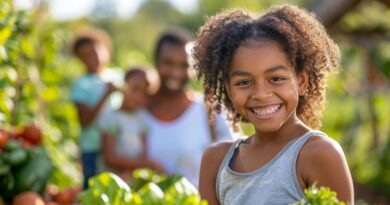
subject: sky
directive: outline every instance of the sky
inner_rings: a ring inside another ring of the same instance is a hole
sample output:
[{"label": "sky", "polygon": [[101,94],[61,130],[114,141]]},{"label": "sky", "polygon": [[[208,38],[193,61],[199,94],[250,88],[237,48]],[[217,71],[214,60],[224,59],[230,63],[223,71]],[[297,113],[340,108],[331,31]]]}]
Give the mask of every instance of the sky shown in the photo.
[{"label": "sky", "polygon": [[[61,20],[71,20],[79,18],[88,15],[93,8],[94,4],[96,0],[47,0],[49,3],[49,7],[51,15],[56,19]],[[119,17],[127,18],[128,17],[135,13],[145,0],[111,0],[116,3],[116,7]],[[180,11],[186,13],[196,10],[198,0],[152,0],[155,1],[168,1]],[[34,0],[14,0],[15,6],[21,8],[30,8],[33,4]]]}]

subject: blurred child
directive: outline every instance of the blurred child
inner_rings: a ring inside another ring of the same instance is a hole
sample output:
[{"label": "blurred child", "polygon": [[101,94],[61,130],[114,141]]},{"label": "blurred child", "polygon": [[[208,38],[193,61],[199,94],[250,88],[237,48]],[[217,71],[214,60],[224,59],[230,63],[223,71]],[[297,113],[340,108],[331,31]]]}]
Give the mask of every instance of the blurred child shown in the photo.
[{"label": "blurred child", "polygon": [[137,168],[150,168],[163,173],[162,165],[161,167],[157,162],[148,159],[147,154],[146,140],[147,134],[147,126],[139,113],[139,109],[146,105],[152,86],[145,69],[137,68],[132,68],[126,72],[124,81],[125,83],[123,90],[124,97],[121,107],[117,110],[105,113],[101,118],[100,125],[103,131],[103,141],[102,145],[103,155],[103,161],[105,168],[114,171],[126,179],[133,170]]},{"label": "blurred child", "polygon": [[110,59],[109,47],[103,39],[104,33],[98,30],[77,36],[74,40],[71,47],[72,51],[81,61],[84,65],[86,70],[85,74],[83,75],[73,83],[71,94],[72,101],[76,106],[80,124],[81,124],[81,132],[79,140],[80,146],[84,180],[83,188],[88,188],[88,179],[96,174],[97,158],[100,148],[101,134],[97,128],[96,121],[99,116],[106,107],[106,103],[113,92],[118,89],[111,83],[107,83],[104,79],[103,72]]},{"label": "blurred child", "polygon": [[338,46],[330,39],[324,27],[309,13],[294,6],[278,6],[270,9],[258,18],[242,10],[227,11],[210,18],[200,30],[195,44],[194,55],[200,76],[204,78],[205,96],[218,112],[222,103],[228,108],[234,122],[243,120],[252,124],[255,128],[255,134],[247,139],[241,139],[234,142],[223,142],[209,147],[203,155],[201,169],[199,186],[201,195],[212,205],[221,204],[290,204],[305,198],[303,190],[314,184],[328,187],[335,191],[340,200],[353,204],[354,196],[351,175],[342,149],[338,143],[319,130],[321,123],[321,116],[324,105],[327,76],[338,68],[340,57]]}]

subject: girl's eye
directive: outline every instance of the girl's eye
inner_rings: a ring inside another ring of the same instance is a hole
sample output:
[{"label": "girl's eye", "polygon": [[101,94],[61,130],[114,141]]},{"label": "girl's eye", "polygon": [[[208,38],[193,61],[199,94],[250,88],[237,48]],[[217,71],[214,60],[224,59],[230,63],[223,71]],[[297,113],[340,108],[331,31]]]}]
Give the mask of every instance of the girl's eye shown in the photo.
[{"label": "girl's eye", "polygon": [[247,80],[243,80],[239,81],[234,85],[239,86],[246,86],[250,85],[251,82]]},{"label": "girl's eye", "polygon": [[279,82],[285,80],[285,78],[279,77],[272,77],[270,80],[270,82]]}]

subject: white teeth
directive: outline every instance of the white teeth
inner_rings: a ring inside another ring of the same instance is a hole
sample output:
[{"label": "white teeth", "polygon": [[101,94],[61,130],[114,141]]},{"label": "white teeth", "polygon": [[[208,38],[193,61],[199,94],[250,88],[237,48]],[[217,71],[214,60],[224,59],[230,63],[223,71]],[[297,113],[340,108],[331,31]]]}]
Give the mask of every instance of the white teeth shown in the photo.
[{"label": "white teeth", "polygon": [[280,107],[280,105],[273,105],[275,106],[271,106],[264,108],[256,108],[252,109],[254,113],[260,116],[263,116],[271,114],[277,112]]}]

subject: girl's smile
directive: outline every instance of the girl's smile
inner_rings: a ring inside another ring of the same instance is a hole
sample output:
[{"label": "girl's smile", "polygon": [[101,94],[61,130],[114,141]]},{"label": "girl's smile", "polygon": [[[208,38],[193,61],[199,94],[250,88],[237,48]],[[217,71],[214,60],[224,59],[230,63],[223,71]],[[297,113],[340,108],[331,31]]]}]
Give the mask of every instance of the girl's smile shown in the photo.
[{"label": "girl's smile", "polygon": [[256,115],[256,117],[262,120],[265,120],[273,118],[276,114],[277,115],[279,110],[281,109],[282,105],[283,104],[273,104],[275,105],[270,105],[258,106],[250,108],[249,108],[252,112],[252,113]]}]

